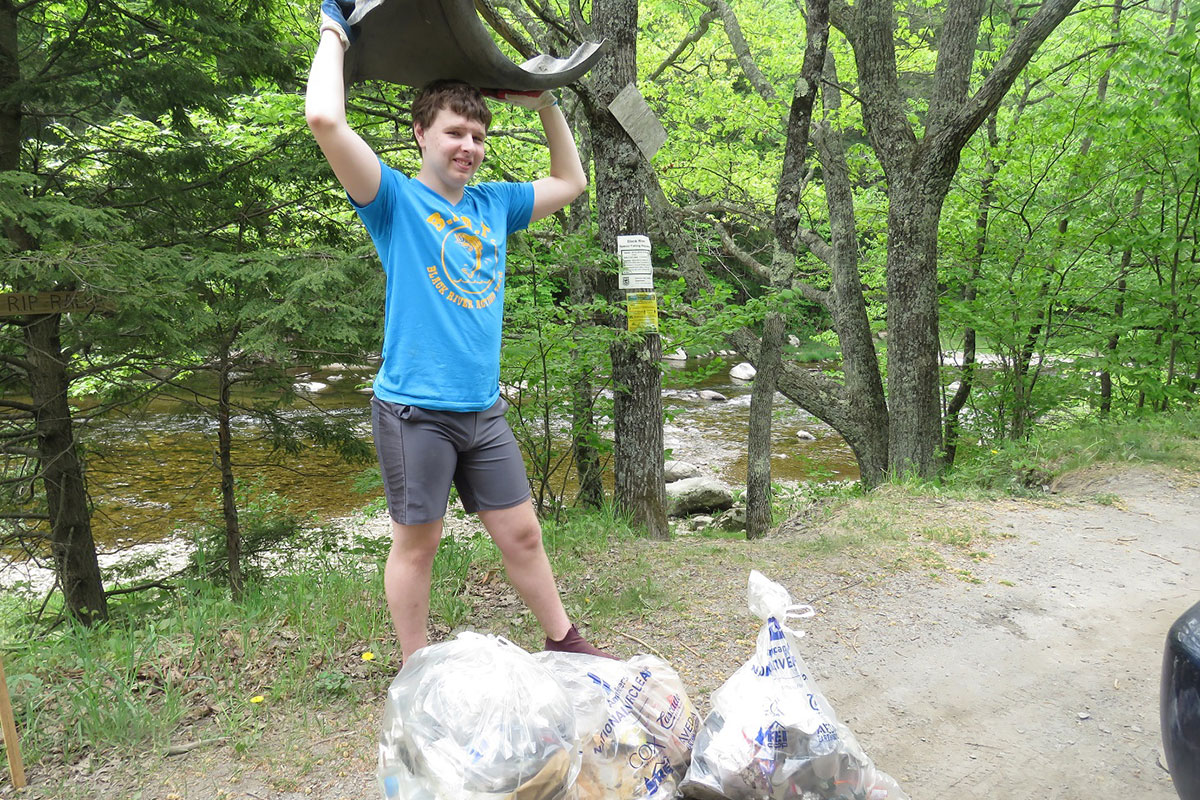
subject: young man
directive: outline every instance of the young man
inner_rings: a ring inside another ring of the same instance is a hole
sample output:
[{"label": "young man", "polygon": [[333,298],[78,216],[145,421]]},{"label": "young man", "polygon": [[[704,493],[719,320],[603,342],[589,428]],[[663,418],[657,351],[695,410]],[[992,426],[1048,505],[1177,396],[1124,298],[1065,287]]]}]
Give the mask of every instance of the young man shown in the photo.
[{"label": "young man", "polygon": [[413,133],[422,156],[420,171],[411,178],[383,164],[369,146],[346,122],[343,58],[353,32],[345,20],[354,3],[324,0],[318,47],[307,84],[306,118],[311,131],[375,243],[387,277],[383,356],[372,399],[373,430],[392,523],[392,544],[383,577],[388,605],[404,659],[426,644],[432,564],[440,537],[452,480],[467,511],[477,513],[500,550],[508,577],[545,631],[547,649],[604,654],[582,639],[564,610],[544,548],[520,452],[503,415],[507,406],[498,391],[506,236],[564,207],[584,190],[587,181],[570,130],[551,93],[506,95],[502,99],[538,112],[550,150],[550,174],[533,182],[469,185],[483,159],[491,113],[478,90],[459,82],[436,82],[420,92],[413,106]]}]

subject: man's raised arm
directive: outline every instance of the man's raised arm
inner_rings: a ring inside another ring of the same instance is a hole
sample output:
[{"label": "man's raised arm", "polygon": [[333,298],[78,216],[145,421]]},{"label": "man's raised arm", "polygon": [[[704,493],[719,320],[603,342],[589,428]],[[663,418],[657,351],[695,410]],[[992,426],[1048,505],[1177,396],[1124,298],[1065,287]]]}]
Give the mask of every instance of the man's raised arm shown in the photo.
[{"label": "man's raised arm", "polygon": [[536,110],[539,114],[547,140],[551,163],[549,176],[533,181],[534,201],[531,222],[544,218],[560,210],[572,201],[587,187],[587,176],[583,168],[573,136],[552,92],[489,92],[489,94],[504,102]]},{"label": "man's raised arm", "polygon": [[339,182],[354,201],[361,205],[371,203],[378,191],[381,173],[378,158],[370,147],[347,123],[345,108],[345,88],[343,74],[344,53],[353,34],[345,19],[355,4],[344,0],[325,0],[321,7],[320,41],[312,64],[307,85],[305,109],[306,121]]}]

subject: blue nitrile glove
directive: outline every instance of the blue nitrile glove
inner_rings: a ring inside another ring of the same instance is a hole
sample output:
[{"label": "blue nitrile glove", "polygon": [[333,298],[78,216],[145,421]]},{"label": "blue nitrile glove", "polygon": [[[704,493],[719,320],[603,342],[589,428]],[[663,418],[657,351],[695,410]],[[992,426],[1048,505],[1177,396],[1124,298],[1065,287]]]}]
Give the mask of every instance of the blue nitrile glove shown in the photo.
[{"label": "blue nitrile glove", "polygon": [[348,21],[355,8],[355,0],[322,0],[320,8],[321,17],[320,26],[321,32],[327,29],[334,31],[341,41],[344,49],[348,49],[351,43],[355,40],[357,33],[351,26]]}]

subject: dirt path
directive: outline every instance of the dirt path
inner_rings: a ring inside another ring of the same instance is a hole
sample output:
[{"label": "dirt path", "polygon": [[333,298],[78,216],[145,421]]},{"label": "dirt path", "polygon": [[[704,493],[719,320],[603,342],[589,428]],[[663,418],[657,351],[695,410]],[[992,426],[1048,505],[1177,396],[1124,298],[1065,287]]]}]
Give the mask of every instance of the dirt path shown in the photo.
[{"label": "dirt path", "polygon": [[[691,537],[649,546],[643,555],[661,567],[660,581],[679,590],[679,602],[613,631],[594,631],[593,637],[624,657],[651,649],[675,664],[703,710],[709,695],[749,654],[758,625],[745,608],[745,580],[754,567],[815,605],[818,615],[806,623],[805,658],[826,695],[873,759],[916,800],[955,798],[1023,798],[1172,800],[1176,795],[1159,758],[1158,687],[1164,635],[1175,618],[1200,598],[1200,488],[1193,477],[1152,472],[1092,473],[1063,480],[1049,500],[996,502],[922,501],[924,518],[954,528],[984,525],[994,535],[977,551],[959,548],[949,561],[928,568],[863,576],[859,562],[798,563],[795,542],[812,533],[799,523],[763,543],[723,542]],[[26,797],[197,800],[224,798],[368,798],[377,796],[373,783],[376,707],[305,719],[274,719],[253,737],[215,743],[177,756],[148,755],[136,760],[85,764],[59,776],[38,775]]]},{"label": "dirt path", "polygon": [[[830,617],[860,621],[857,645],[825,626],[812,626],[813,645],[833,672],[825,685],[869,752],[917,798],[1140,798],[1176,798],[1168,773],[1160,766],[1159,681],[1165,633],[1177,617],[1200,598],[1200,492],[1194,483],[1128,473],[1076,479],[1060,487],[1066,497],[1056,508],[1009,503],[989,513],[993,529],[1014,534],[990,548],[993,556],[973,571],[984,583],[893,581],[886,591],[839,597]],[[1121,498],[1111,505],[1081,504],[1071,499],[1100,494]]]}]

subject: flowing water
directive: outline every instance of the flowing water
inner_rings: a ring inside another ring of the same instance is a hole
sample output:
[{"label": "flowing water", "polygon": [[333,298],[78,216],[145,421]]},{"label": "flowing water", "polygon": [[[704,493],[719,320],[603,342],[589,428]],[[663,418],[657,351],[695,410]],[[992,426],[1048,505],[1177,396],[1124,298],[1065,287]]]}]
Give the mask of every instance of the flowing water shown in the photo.
[{"label": "flowing water", "polygon": [[[99,545],[109,548],[161,539],[218,512],[215,421],[168,402],[159,402],[140,418],[111,418],[94,421],[86,432],[89,491],[95,503],[94,530]],[[668,418],[663,437],[671,458],[688,461],[734,486],[744,485],[750,384],[730,378],[727,368],[705,372],[706,362],[694,360],[684,363],[668,362],[663,405]],[[355,478],[370,465],[348,464],[332,454],[312,449],[295,458],[277,459],[265,443],[253,441],[255,432],[248,420],[235,419],[235,471],[242,480],[261,481],[261,489],[289,498],[295,511],[326,517],[346,516],[378,496],[378,492],[366,494],[354,490]],[[831,429],[777,395],[773,428],[773,478],[784,481],[858,479],[858,470],[847,444]],[[296,377],[305,400],[288,413],[313,413],[311,406],[351,418],[365,440],[370,440],[369,396],[363,389],[373,375],[372,367],[338,367]],[[725,401],[702,400],[698,392],[708,389],[727,397]],[[796,436],[801,429],[816,437],[810,440]]]}]

